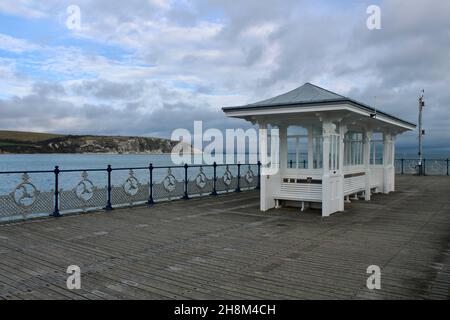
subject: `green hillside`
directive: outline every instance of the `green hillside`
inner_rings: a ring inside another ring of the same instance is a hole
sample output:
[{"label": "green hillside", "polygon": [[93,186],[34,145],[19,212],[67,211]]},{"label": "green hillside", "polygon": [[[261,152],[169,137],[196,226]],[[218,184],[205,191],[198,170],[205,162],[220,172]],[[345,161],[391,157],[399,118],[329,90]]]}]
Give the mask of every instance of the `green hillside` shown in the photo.
[{"label": "green hillside", "polygon": [[29,142],[36,142],[43,141],[55,138],[63,137],[66,135],[56,134],[44,133],[30,132],[14,131],[0,130],[0,142],[5,141]]}]

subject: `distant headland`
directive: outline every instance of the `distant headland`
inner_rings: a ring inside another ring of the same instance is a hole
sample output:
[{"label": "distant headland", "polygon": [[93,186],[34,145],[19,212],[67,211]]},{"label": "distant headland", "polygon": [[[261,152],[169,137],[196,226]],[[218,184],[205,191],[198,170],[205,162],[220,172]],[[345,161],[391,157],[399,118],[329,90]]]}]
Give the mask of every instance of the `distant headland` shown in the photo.
[{"label": "distant headland", "polygon": [[14,131],[8,131],[0,130],[0,154],[26,154],[49,153],[95,153],[124,154],[134,153],[151,154],[157,154],[170,153],[175,145],[180,142],[161,138],[151,137],[121,136],[74,135],[69,135],[45,133]]}]

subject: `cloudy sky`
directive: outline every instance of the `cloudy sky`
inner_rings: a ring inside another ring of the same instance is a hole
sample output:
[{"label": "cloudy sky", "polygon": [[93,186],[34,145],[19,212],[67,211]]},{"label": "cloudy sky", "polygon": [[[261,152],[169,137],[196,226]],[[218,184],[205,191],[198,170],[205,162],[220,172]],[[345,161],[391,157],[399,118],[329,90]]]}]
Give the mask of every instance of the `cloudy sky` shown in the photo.
[{"label": "cloudy sky", "polygon": [[[450,1],[387,0],[355,1],[249,0],[236,1],[222,0],[98,0],[94,1],[82,0],[0,0],[0,129],[55,132],[78,134],[114,134],[170,137],[173,128],[191,128],[193,120],[205,120],[207,128],[246,127],[244,121],[226,119],[219,109],[224,106],[245,104],[274,96],[309,82],[379,107],[383,110],[412,122],[417,123],[417,99],[421,90],[425,88],[426,104],[425,124],[427,151],[435,153],[450,153]],[[367,7],[373,3],[381,7],[381,30],[370,30],[366,27]],[[399,150],[407,151],[416,145],[416,134],[410,132],[399,139]],[[68,11],[70,5],[77,5],[81,11],[81,28],[72,28]]]}]

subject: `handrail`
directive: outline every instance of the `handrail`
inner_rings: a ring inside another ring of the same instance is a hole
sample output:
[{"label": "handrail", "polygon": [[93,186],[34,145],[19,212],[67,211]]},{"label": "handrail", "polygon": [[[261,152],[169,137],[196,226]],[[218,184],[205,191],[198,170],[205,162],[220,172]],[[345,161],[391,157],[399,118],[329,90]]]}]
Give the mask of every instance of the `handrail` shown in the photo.
[{"label": "handrail", "polygon": [[[240,192],[242,188],[247,189],[259,189],[261,181],[260,177],[261,162],[256,163],[247,163],[248,168],[245,175],[241,176],[241,168],[244,164],[237,163],[229,164],[204,164],[155,166],[151,163],[147,166],[123,167],[113,167],[109,165],[105,168],[63,169],[56,165],[53,170],[28,170],[0,171],[0,175],[13,174],[22,174],[22,182],[16,186],[12,193],[0,196],[0,218],[7,216],[23,215],[27,217],[44,211],[52,217],[59,217],[65,211],[84,211],[102,208],[107,212],[118,206],[125,205],[134,205],[144,203],[150,206],[159,200],[183,199],[188,200],[193,196],[199,196],[208,195],[215,196],[223,192]],[[47,191],[40,191],[31,180],[29,174],[45,174],[53,174],[54,189]],[[66,190],[60,189],[62,182],[70,181],[61,173],[74,173],[81,172],[81,178],[72,190]],[[107,180],[107,186],[95,186],[88,174],[92,172],[102,172],[106,174]],[[128,175],[121,185],[113,185],[112,180],[114,173],[121,171],[129,171]],[[148,183],[142,184],[133,171],[148,170]],[[154,174],[157,171],[166,170],[163,181],[155,182]],[[177,179],[172,173],[172,169],[183,169],[183,179]],[[224,176],[219,179],[217,172],[218,167],[226,167]],[[229,169],[236,166],[238,172],[233,175]],[[212,168],[211,172],[207,172],[208,176],[202,170],[206,168]],[[257,166],[257,177],[253,170],[250,166]],[[189,175],[188,171],[196,169],[195,175]]]}]

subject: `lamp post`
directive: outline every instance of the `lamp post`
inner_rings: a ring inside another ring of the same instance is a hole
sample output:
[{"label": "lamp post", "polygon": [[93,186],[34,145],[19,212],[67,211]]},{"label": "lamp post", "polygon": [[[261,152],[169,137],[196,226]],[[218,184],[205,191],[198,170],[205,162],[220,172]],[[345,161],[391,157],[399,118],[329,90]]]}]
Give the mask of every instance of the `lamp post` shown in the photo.
[{"label": "lamp post", "polygon": [[424,90],[422,90],[422,94],[419,98],[419,117],[418,121],[419,125],[419,137],[418,135],[419,141],[419,150],[418,154],[419,158],[418,167],[418,175],[423,175],[424,173],[423,150],[423,146],[422,142],[423,136],[425,132],[422,128],[422,115],[423,107],[425,106],[424,97]]}]

